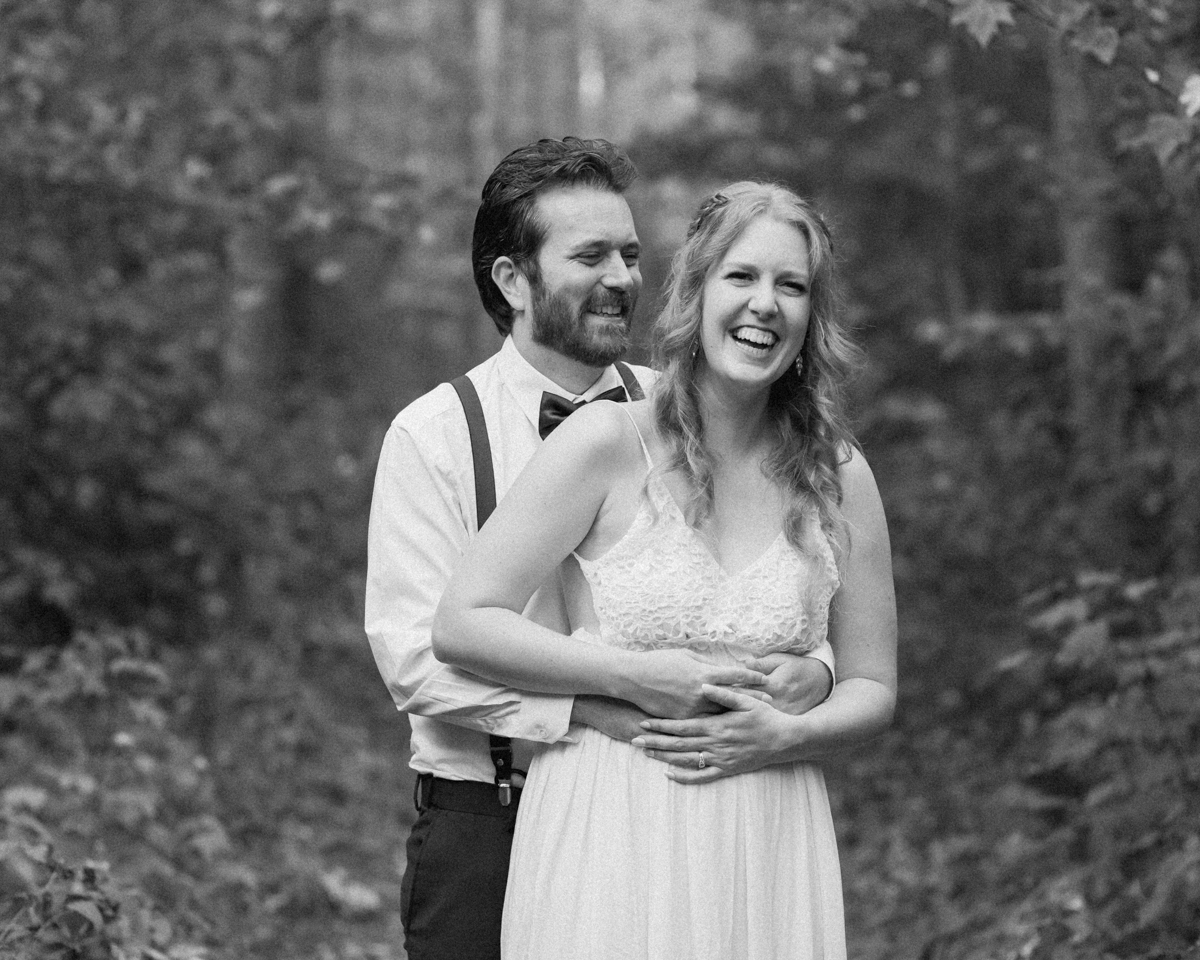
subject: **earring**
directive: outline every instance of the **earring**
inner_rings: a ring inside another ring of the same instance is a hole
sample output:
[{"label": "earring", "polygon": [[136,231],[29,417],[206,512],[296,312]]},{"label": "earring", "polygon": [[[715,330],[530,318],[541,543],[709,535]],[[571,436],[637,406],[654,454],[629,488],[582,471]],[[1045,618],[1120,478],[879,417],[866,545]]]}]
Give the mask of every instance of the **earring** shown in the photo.
[{"label": "earring", "polygon": [[804,365],[803,355],[802,352],[797,357],[795,364],[796,373],[798,377],[802,377]]},{"label": "earring", "polygon": [[690,354],[690,358],[693,365],[697,362],[699,350],[699,340],[697,337],[693,342]]}]

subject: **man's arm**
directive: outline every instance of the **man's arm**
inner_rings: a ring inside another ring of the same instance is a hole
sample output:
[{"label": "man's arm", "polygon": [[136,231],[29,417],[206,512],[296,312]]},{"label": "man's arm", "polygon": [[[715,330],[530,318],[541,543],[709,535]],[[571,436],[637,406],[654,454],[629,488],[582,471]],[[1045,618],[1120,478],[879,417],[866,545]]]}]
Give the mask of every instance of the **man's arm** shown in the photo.
[{"label": "man's arm", "polygon": [[463,506],[469,493],[449,451],[462,448],[467,457],[466,473],[469,477],[469,448],[464,421],[461,438],[451,435],[445,445],[416,437],[400,423],[394,423],[385,438],[379,461],[371,507],[365,610],[366,629],[377,665],[398,709],[496,735],[553,743],[565,734],[571,717],[572,697],[529,693],[485,680],[437,661],[431,650],[430,627],[439,599],[473,532],[473,510]]}]

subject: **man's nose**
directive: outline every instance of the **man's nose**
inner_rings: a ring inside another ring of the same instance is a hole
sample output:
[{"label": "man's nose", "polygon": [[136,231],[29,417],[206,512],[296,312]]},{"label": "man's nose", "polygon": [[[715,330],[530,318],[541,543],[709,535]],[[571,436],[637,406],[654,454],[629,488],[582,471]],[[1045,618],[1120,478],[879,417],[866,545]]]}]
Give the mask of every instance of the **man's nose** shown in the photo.
[{"label": "man's nose", "polygon": [[612,289],[631,290],[639,283],[636,264],[631,268],[620,254],[614,253],[608,260],[603,279],[604,284]]}]

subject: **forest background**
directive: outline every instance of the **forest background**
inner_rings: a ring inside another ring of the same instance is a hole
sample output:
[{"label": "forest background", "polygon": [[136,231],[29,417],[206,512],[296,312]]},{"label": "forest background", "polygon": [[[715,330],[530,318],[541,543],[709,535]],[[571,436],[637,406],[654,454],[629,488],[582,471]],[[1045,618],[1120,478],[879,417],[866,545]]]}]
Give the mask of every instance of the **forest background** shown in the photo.
[{"label": "forest background", "polygon": [[398,884],[412,808],[406,730],[373,666],[361,625],[366,519],[376,455],[388,421],[403,404],[499,346],[469,281],[468,238],[481,182],[504,152],[541,135],[605,136],[628,148],[642,174],[630,197],[646,249],[638,357],[668,258],[701,196],[732,178],[774,178],[816,198],[831,215],[868,366],[854,389],[857,430],[881,485],[892,533],[901,623],[901,709],[893,732],[827,767],[842,851],[851,955],[859,960],[1200,958],[1200,304],[1200,9],[1183,0],[0,0],[0,957],[137,960],[402,958]]}]

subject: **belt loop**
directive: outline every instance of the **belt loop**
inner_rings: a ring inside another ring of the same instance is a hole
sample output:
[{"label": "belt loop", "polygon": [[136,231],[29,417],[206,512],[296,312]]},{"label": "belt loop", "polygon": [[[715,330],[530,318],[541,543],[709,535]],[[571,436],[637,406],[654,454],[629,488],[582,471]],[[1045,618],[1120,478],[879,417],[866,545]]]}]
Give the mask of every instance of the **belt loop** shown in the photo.
[{"label": "belt loop", "polygon": [[414,791],[413,800],[415,809],[419,813],[423,812],[429,801],[429,790],[425,789],[432,784],[433,777],[432,774],[424,773],[417,776],[414,786]]}]

